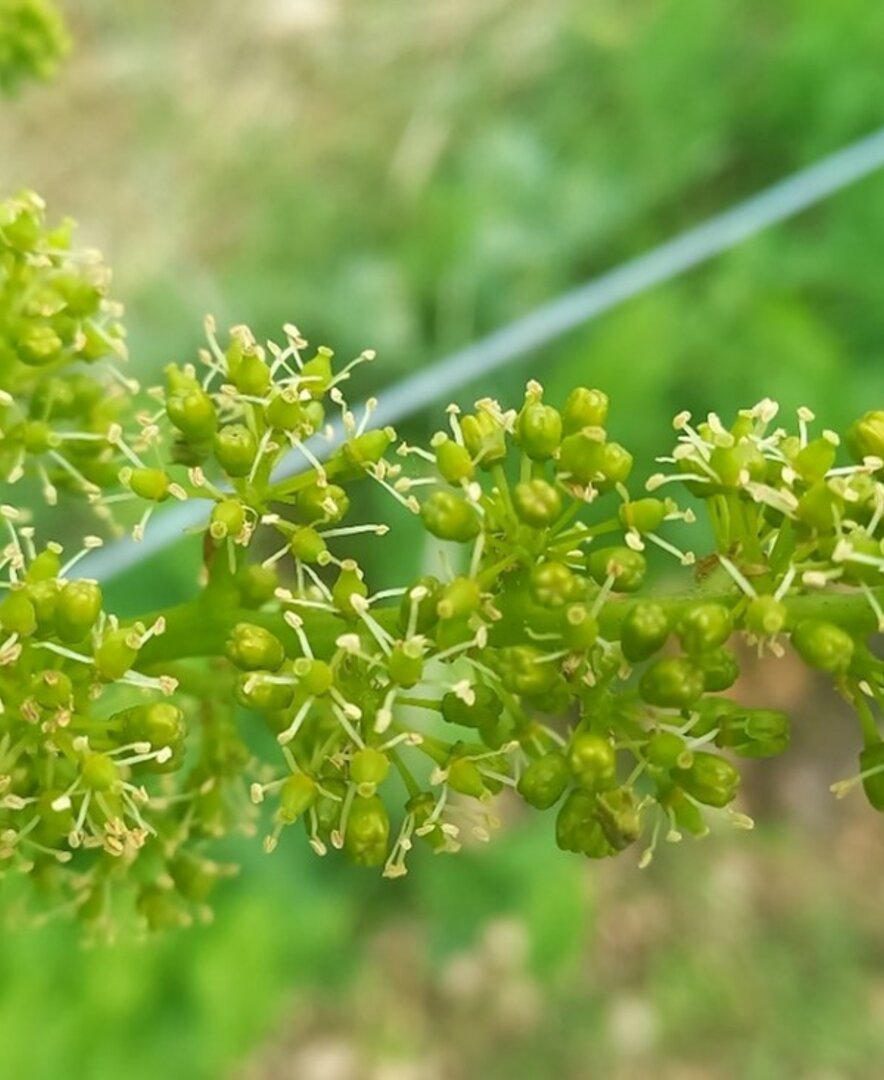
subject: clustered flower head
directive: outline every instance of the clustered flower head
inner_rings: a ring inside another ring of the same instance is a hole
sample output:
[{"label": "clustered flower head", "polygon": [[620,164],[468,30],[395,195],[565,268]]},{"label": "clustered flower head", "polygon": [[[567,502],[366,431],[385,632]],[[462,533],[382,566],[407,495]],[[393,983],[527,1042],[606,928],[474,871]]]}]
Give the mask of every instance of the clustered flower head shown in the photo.
[{"label": "clustered flower head", "polygon": [[[268,854],[299,832],[319,857],[339,853],[392,879],[406,874],[420,850],[446,854],[489,839],[499,820],[494,798],[505,791],[548,816],[558,847],[596,859],[630,851],[646,866],[660,840],[703,835],[716,815],[748,828],[752,821],[733,807],[741,779],[735,759],[774,756],[789,746],[790,720],[780,710],[744,708],[729,695],[740,673],[734,643],[742,638],[773,664],[790,646],[812,667],[828,673],[859,718],[860,771],[836,787],[838,795],[862,785],[873,806],[884,810],[884,749],[876,715],[884,702],[884,666],[867,644],[884,623],[884,411],[868,412],[840,440],[801,409],[792,428],[775,427],[777,407],[767,400],[733,419],[676,417],[677,446],[641,491],[632,481],[633,455],[609,434],[608,399],[600,390],[579,386],[556,408],[532,380],[516,409],[482,398],[469,412],[450,405],[444,426],[422,447],[401,444],[391,428],[372,428],[373,401],[356,417],[343,392],[371,351],[343,363],[287,325],[281,343],[259,343],[245,326],[220,337],[211,319],[197,361],[166,366],[163,382],[133,403],[134,386],[83,361],[80,336],[100,327],[105,357],[119,354],[120,329],[101,288],[86,307],[32,306],[33,278],[47,295],[64,266],[91,270],[44,237],[40,205],[24,196],[10,205],[36,222],[24,249],[0,229],[12,275],[0,280],[2,361],[4,491],[35,469],[51,503],[61,490],[86,494],[101,527],[132,503],[137,538],[168,498],[202,504],[204,572],[193,600],[125,622],[105,611],[99,583],[78,577],[81,556],[101,541],[92,536],[70,554],[52,542],[39,544],[25,508],[4,495],[0,656],[0,867],[27,874],[37,891],[98,926],[108,922],[127,888],[149,927],[175,926],[201,914],[213,884],[230,870],[212,859],[211,843],[232,829],[261,830]],[[440,570],[397,588],[375,591],[352,553],[354,537],[397,548],[386,523],[351,521],[353,484],[375,484],[422,523]],[[715,550],[699,559],[683,537],[696,518],[669,491],[707,511]],[[651,552],[687,578],[685,591],[660,593],[645,586]],[[100,376],[109,391],[88,405],[58,407],[68,386]],[[19,343],[47,322],[59,339],[44,365]],[[50,431],[44,444],[26,443],[20,431],[39,419]]]},{"label": "clustered flower head", "polygon": [[70,46],[68,35],[62,18],[55,5],[47,0],[0,0],[0,94],[14,94],[28,79],[47,80],[53,76],[60,60],[67,52]]}]

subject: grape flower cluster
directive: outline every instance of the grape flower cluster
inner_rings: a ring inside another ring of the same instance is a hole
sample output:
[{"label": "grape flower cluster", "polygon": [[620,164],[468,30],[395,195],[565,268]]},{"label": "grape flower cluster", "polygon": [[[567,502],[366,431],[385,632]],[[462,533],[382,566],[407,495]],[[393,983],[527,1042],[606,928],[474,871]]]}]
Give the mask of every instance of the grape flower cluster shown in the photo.
[{"label": "grape flower cluster", "polygon": [[[72,250],[70,225],[48,228],[40,199],[26,193],[0,205],[0,529],[0,868],[7,877],[23,877],[42,912],[68,911],[97,928],[110,927],[127,893],[150,928],[178,926],[206,913],[211,889],[234,869],[212,857],[212,843],[232,830],[261,831],[268,854],[293,830],[321,857],[335,851],[392,879],[404,875],[418,848],[441,854],[488,840],[499,821],[494,798],[505,791],[548,816],[558,847],[596,859],[630,850],[645,866],[661,841],[703,835],[716,815],[748,828],[752,820],[732,807],[741,783],[737,760],[781,754],[789,745],[790,719],[778,710],[742,707],[729,692],[740,674],[735,644],[741,640],[774,663],[789,649],[830,678],[858,716],[858,771],[836,793],[862,787],[874,808],[884,811],[884,747],[877,720],[884,701],[884,665],[869,646],[884,624],[884,410],[869,411],[841,439],[801,409],[792,425],[778,426],[778,407],[767,399],[731,419],[675,417],[675,447],[641,491],[632,483],[633,455],[609,434],[608,396],[579,386],[556,408],[533,380],[516,409],[482,398],[469,412],[449,405],[444,424],[425,446],[407,446],[391,428],[372,426],[373,400],[354,416],[343,391],[370,351],[342,364],[287,324],[280,343],[261,343],[242,325],[221,336],[211,319],[196,362],[167,365],[162,385],[142,391],[122,370],[123,332],[101,260]],[[191,601],[124,621],[105,609],[100,583],[79,575],[80,559],[124,519],[140,538],[158,507],[171,499],[204,505],[202,577]],[[352,521],[351,495],[357,484],[374,484],[419,522],[441,552],[440,572],[375,592],[352,552],[355,537],[396,548],[386,523]],[[71,553],[37,528],[79,496],[96,516],[95,532]],[[685,589],[662,592],[646,585],[650,551],[684,569]],[[700,558],[687,546],[697,507],[709,518],[714,549]],[[280,470],[294,455],[300,470]]]},{"label": "grape flower cluster", "polygon": [[62,18],[55,5],[47,0],[0,0],[0,94],[9,95],[17,92],[22,84],[30,80],[47,80],[54,75],[59,61],[69,50],[69,38]]}]

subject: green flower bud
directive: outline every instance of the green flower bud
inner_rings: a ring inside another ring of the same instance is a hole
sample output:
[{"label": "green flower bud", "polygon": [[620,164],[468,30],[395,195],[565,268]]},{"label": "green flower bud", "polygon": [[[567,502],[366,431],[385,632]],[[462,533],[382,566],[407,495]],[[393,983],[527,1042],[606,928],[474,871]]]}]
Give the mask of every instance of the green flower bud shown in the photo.
[{"label": "green flower bud", "polygon": [[39,553],[30,563],[25,574],[25,580],[29,583],[41,582],[57,578],[61,567],[61,561],[57,551],[47,548]]},{"label": "green flower bud", "polygon": [[477,765],[472,761],[466,758],[455,758],[449,765],[447,770],[448,774],[447,782],[450,788],[459,793],[473,798],[480,799],[487,797],[488,793],[483,777]]},{"label": "green flower bud", "polygon": [[349,473],[345,472],[344,476],[354,477],[363,475],[364,470],[367,465],[376,464],[384,455],[395,437],[395,432],[393,428],[388,427],[381,429],[375,429],[348,440],[341,449],[340,453],[349,467]]},{"label": "green flower bud", "polygon": [[854,644],[849,634],[836,625],[817,619],[805,619],[798,623],[792,634],[792,644],[801,657],[809,666],[835,674],[839,674],[847,671],[853,658]]},{"label": "green flower bud", "polygon": [[497,658],[498,671],[505,688],[515,693],[533,696],[542,694],[550,690],[557,680],[559,674],[556,664],[544,661],[543,654],[538,648],[528,645],[517,645],[503,648],[498,651]]},{"label": "green flower bud", "polygon": [[294,699],[294,688],[289,685],[278,683],[272,683],[255,677],[251,674],[242,674],[237,681],[236,696],[238,701],[244,706],[259,712],[279,712],[290,707]]},{"label": "green flower bud", "polygon": [[290,548],[293,556],[297,559],[310,564],[318,563],[328,550],[325,540],[314,528],[306,526],[296,530],[292,535],[290,541]]},{"label": "green flower bud", "polygon": [[756,709],[745,711],[737,711],[724,718],[718,735],[715,740],[717,745],[729,748],[744,757],[760,758],[778,755],[787,749],[790,739],[790,721],[786,714],[776,710]]},{"label": "green flower bud", "polygon": [[645,747],[645,754],[648,761],[651,765],[668,770],[674,768],[689,768],[693,760],[693,753],[688,749],[684,738],[673,732],[659,730],[652,735]]},{"label": "green flower bud", "polygon": [[587,427],[604,427],[607,419],[609,404],[608,396],[603,391],[579,387],[571,391],[567,399],[562,413],[563,427],[567,435]]},{"label": "green flower bud", "polygon": [[398,642],[393,648],[387,660],[387,668],[391,681],[397,685],[406,689],[410,689],[419,683],[423,677],[424,671],[423,651],[420,642]]},{"label": "green flower bud", "polygon": [[602,858],[614,853],[614,849],[606,837],[598,818],[597,806],[595,797],[581,790],[573,790],[568,795],[558,813],[556,823],[556,842],[560,849],[585,855],[592,858]]},{"label": "green flower bud", "polygon": [[593,580],[600,584],[604,583],[609,576],[613,576],[614,580],[613,588],[615,592],[635,592],[642,586],[647,572],[647,562],[643,555],[624,546],[599,549],[591,552],[587,558],[587,568]]},{"label": "green flower bud", "polygon": [[25,587],[15,587],[10,589],[0,603],[0,626],[6,634],[17,634],[21,637],[28,637],[34,633],[37,628],[37,617],[33,603],[29,593]]},{"label": "green flower bud", "polygon": [[356,752],[350,760],[350,780],[357,785],[358,794],[365,797],[369,797],[374,794],[378,785],[382,784],[389,774],[390,766],[389,760],[383,752],[373,747],[364,747]]},{"label": "green flower bud", "polygon": [[251,431],[242,424],[228,424],[215,435],[213,446],[215,456],[220,466],[231,477],[236,478],[248,476],[252,468],[257,454],[257,443]]},{"label": "green flower bud", "polygon": [[389,841],[390,823],[386,809],[381,799],[377,796],[367,798],[357,795],[352,802],[346,824],[344,850],[355,864],[366,866],[376,866],[382,864],[386,856]]},{"label": "green flower bud", "polygon": [[579,581],[564,563],[551,560],[537,564],[532,570],[529,579],[529,591],[533,600],[544,607],[555,608],[564,607],[580,590]]},{"label": "green flower bud", "polygon": [[472,479],[475,473],[475,467],[468,450],[463,446],[445,436],[438,441],[434,441],[434,447],[437,467],[442,478],[451,484],[460,485],[463,481]]},{"label": "green flower bud", "polygon": [[550,751],[529,764],[519,779],[517,789],[528,804],[538,809],[547,809],[554,805],[561,797],[571,780],[570,768],[564,755],[557,751]]},{"label": "green flower bud", "polygon": [[643,498],[621,504],[618,512],[620,521],[624,528],[636,530],[641,533],[648,533],[656,531],[665,519],[668,509],[666,503],[662,500],[654,498]]},{"label": "green flower bud", "polygon": [[751,599],[746,609],[745,624],[747,630],[761,637],[772,636],[781,632],[785,628],[787,617],[787,610],[784,604],[771,595],[761,595]]},{"label": "green flower bud", "polygon": [[474,506],[459,494],[449,491],[436,491],[421,505],[421,518],[427,530],[437,537],[443,540],[465,543],[475,539],[481,528],[480,518]]},{"label": "green flower bud", "polygon": [[734,488],[741,487],[746,478],[752,481],[762,482],[765,478],[767,463],[762,453],[753,442],[746,440],[729,447],[717,447],[711,452],[709,464],[725,487]]},{"label": "green flower bud", "polygon": [[500,718],[502,711],[502,704],[491,688],[484,684],[478,684],[473,687],[474,703],[469,705],[453,692],[446,693],[441,699],[440,706],[443,719],[447,722],[469,727],[479,728],[490,722],[495,722]]},{"label": "green flower bud", "polygon": [[668,615],[662,606],[652,601],[641,601],[634,604],[627,613],[621,625],[621,647],[625,658],[633,663],[645,660],[660,650],[667,640],[670,628]]},{"label": "green flower bud", "polygon": [[740,674],[740,667],[736,655],[730,650],[726,648],[720,648],[703,653],[695,660],[703,673],[705,691],[714,693],[724,691],[731,688],[737,680]]},{"label": "green flower bud", "polygon": [[167,499],[169,494],[170,479],[162,469],[154,468],[136,468],[124,470],[121,478],[137,496],[146,500],[160,503]]},{"label": "green flower bud", "polygon": [[196,380],[183,375],[177,368],[171,366],[166,369],[168,388],[166,399],[166,411],[172,424],[189,440],[195,442],[203,442],[213,438],[218,427],[218,419],[212,399]]},{"label": "green flower bud", "polygon": [[357,612],[353,605],[353,597],[367,598],[368,590],[358,565],[352,560],[344,560],[341,565],[339,573],[332,590],[332,598],[335,605],[342,614],[350,618],[356,618]]},{"label": "green flower bud", "polygon": [[236,574],[235,582],[241,606],[252,609],[257,609],[272,599],[279,584],[279,578],[274,566],[263,566],[259,563],[249,563],[240,567]]},{"label": "green flower bud", "polygon": [[153,702],[153,703],[135,706],[115,714],[111,719],[112,723],[119,723],[126,741],[133,742],[148,741],[153,748],[170,747],[174,749],[182,745],[186,739],[187,731],[183,710],[168,702]]},{"label": "green flower bud", "polygon": [[837,446],[825,438],[819,438],[809,443],[799,451],[792,462],[792,466],[801,478],[809,483],[821,481],[829,470],[834,466],[837,455]]},{"label": "green flower bud", "polygon": [[298,678],[301,686],[306,693],[312,696],[321,696],[327,694],[334,684],[334,674],[332,669],[325,661],[304,657],[300,657],[294,661],[293,667],[294,673]]},{"label": "green flower bud", "polygon": [[55,624],[55,614],[57,602],[62,586],[56,579],[42,579],[31,582],[27,587],[27,593],[33,608],[37,623],[38,631],[43,635],[54,632]]},{"label": "green flower bud", "polygon": [[319,794],[316,782],[304,772],[298,772],[287,777],[280,790],[277,817],[281,823],[290,824],[294,822],[316,803]]},{"label": "green flower bud", "polygon": [[727,805],[735,798],[740,782],[739,773],[729,762],[715,754],[699,751],[694,754],[693,761],[688,769],[674,769],[672,773],[673,778],[686,793],[705,805],[721,808]]},{"label": "green flower bud", "polygon": [[110,756],[100,753],[90,753],[84,758],[81,768],[81,777],[84,785],[91,790],[97,792],[108,792],[114,790],[120,782],[119,768]]},{"label": "green flower bud", "polygon": [[526,455],[534,461],[543,461],[549,459],[559,447],[563,431],[562,418],[556,409],[535,400],[526,402],[517,419],[516,434],[518,444]]},{"label": "green flower bud", "polygon": [[506,431],[500,422],[488,412],[480,411],[475,414],[469,414],[461,418],[460,423],[464,443],[472,458],[481,468],[487,469],[505,459],[507,451],[506,438]]},{"label": "green flower bud", "polygon": [[298,493],[296,501],[297,510],[302,517],[312,523],[320,522],[332,524],[336,524],[344,518],[349,509],[350,501],[344,489],[337,485],[329,484],[324,487],[313,484]]},{"label": "green flower bud", "polygon": [[137,658],[140,645],[138,633],[131,628],[120,628],[116,630],[106,630],[94,652],[95,667],[101,678],[108,682],[114,682],[122,678],[133,666]]},{"label": "green flower bud", "polygon": [[457,577],[443,588],[437,606],[437,613],[440,619],[449,620],[468,616],[478,609],[481,599],[481,592],[479,584],[473,579],[465,577]]},{"label": "green flower bud", "polygon": [[57,635],[66,643],[75,643],[81,641],[92,628],[100,615],[102,607],[102,595],[100,587],[97,582],[88,580],[77,580],[64,583],[60,591],[55,604],[55,619]]},{"label": "green flower bud", "polygon": [[37,800],[36,809],[39,820],[36,832],[39,839],[44,844],[53,845],[65,839],[75,829],[75,817],[71,806],[63,801],[65,793],[62,789],[51,788],[41,793]]},{"label": "green flower bud", "polygon": [[308,390],[313,398],[320,398],[326,394],[330,388],[333,379],[332,360],[335,352],[327,347],[320,345],[315,356],[303,364],[301,372],[301,383],[304,389]]},{"label": "green flower bud", "polygon": [[613,745],[607,738],[590,732],[579,732],[573,736],[568,751],[568,762],[573,773],[581,787],[591,790],[602,790],[613,785],[616,781],[616,753]]},{"label": "green flower bud", "polygon": [[856,462],[861,462],[867,457],[872,457],[884,459],[884,410],[874,410],[866,413],[851,425],[846,436],[847,449]]},{"label": "green flower bud", "polygon": [[229,536],[235,538],[241,534],[246,522],[246,508],[240,500],[235,498],[225,498],[214,504],[210,517],[210,534],[216,540],[221,540]]},{"label": "green flower bud", "polygon": [[608,842],[615,851],[621,851],[636,841],[641,834],[641,819],[639,807],[634,793],[631,788],[619,787],[599,794],[596,800],[597,818]]},{"label": "green flower bud", "polygon": [[801,523],[813,529],[822,530],[832,529],[841,517],[844,506],[844,502],[840,495],[833,491],[826,482],[820,481],[812,486],[799,497],[796,516]]},{"label": "green flower bud", "polygon": [[[417,618],[414,630],[418,633],[424,633],[432,628],[438,621],[437,606],[441,595],[442,587],[438,579],[432,576],[425,576],[420,578],[402,598],[400,609],[399,626],[403,633],[408,631],[412,608],[415,604],[417,608]],[[410,595],[415,589],[421,590],[423,594],[420,599],[413,600]]]},{"label": "green flower bud", "polygon": [[69,676],[62,671],[54,670],[45,670],[34,675],[32,683],[34,698],[41,707],[48,709],[54,709],[68,707],[71,701],[73,685]]},{"label": "green flower bud", "polygon": [[559,492],[545,480],[539,478],[516,484],[512,492],[512,499],[515,512],[521,521],[535,528],[544,528],[555,522],[562,514],[562,501]]},{"label": "green flower bud", "polygon": [[716,649],[727,641],[733,630],[732,617],[729,608],[717,603],[698,603],[688,608],[679,621],[677,631],[685,652],[694,655]]},{"label": "green flower bud", "polygon": [[700,698],[704,691],[704,678],[702,670],[689,659],[680,657],[665,657],[654,662],[642,675],[639,685],[639,692],[644,701],[656,707],[681,709],[690,706]]},{"label": "green flower bud", "polygon": [[282,643],[269,631],[258,625],[242,622],[235,625],[227,641],[225,649],[228,659],[237,667],[245,671],[267,670],[276,672],[286,658]]},{"label": "green flower bud", "polygon": [[575,603],[566,608],[562,625],[562,638],[567,648],[576,652],[584,652],[590,649],[595,643],[598,637],[598,623],[587,606],[581,603]]},{"label": "green flower bud", "polygon": [[300,400],[298,390],[290,386],[275,389],[265,410],[265,417],[270,426],[280,431],[298,431],[308,426],[306,414],[303,405]]}]

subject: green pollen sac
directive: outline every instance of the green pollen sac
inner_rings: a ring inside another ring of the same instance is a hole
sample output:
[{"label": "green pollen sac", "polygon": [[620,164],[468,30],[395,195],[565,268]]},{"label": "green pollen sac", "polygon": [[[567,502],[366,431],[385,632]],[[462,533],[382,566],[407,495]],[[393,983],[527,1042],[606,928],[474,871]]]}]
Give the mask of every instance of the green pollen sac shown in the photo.
[{"label": "green pollen sac", "polygon": [[813,483],[822,480],[835,463],[837,455],[837,445],[825,438],[819,438],[809,443],[797,453],[792,462],[793,469],[808,483]]},{"label": "green pollen sac", "polygon": [[364,600],[368,595],[368,588],[356,563],[352,560],[343,560],[339,574],[332,589],[332,598],[335,605],[342,614],[352,619],[357,617],[357,610],[353,603],[354,598],[358,597]]},{"label": "green pollen sac", "polygon": [[536,565],[532,570],[529,579],[529,591],[533,600],[542,606],[550,608],[561,608],[574,599],[580,591],[580,582],[565,564],[554,560],[550,560]]},{"label": "green pollen sac", "polygon": [[483,469],[489,469],[504,460],[507,454],[506,431],[502,423],[492,415],[484,410],[461,417],[460,424],[464,443],[473,460]]},{"label": "green pollen sac", "polygon": [[229,536],[236,537],[240,535],[246,523],[246,514],[245,507],[240,500],[233,498],[226,498],[215,503],[211,511],[209,531],[212,537],[219,541]]},{"label": "green pollen sac", "polygon": [[867,412],[852,424],[846,435],[846,444],[849,452],[854,460],[860,463],[869,457],[878,458],[884,460],[884,410],[879,409]]},{"label": "green pollen sac", "polygon": [[568,751],[568,762],[574,776],[581,787],[588,790],[597,791],[613,786],[616,781],[616,752],[612,743],[606,738],[591,732],[577,732],[572,739]]},{"label": "green pollen sac", "polygon": [[498,651],[497,658],[498,671],[505,688],[512,692],[529,696],[542,695],[553,687],[559,676],[559,669],[555,663],[544,660],[544,655],[539,648],[529,645],[516,645],[503,648]]},{"label": "green pollen sac", "polygon": [[35,699],[42,708],[53,709],[68,707],[71,701],[73,689],[72,681],[65,672],[56,670],[45,670],[34,675],[32,682],[32,691]]},{"label": "green pollen sac", "polygon": [[273,598],[276,590],[279,585],[279,578],[276,569],[271,566],[263,566],[259,563],[248,563],[240,567],[236,574],[235,583],[240,602],[243,607],[251,609],[258,609]]},{"label": "green pollen sac", "polygon": [[563,432],[562,417],[555,408],[537,401],[527,401],[518,416],[516,426],[516,436],[518,444],[526,455],[534,461],[545,461],[552,457],[559,447]]},{"label": "green pollen sac", "polygon": [[245,477],[251,472],[257,452],[257,443],[251,431],[242,424],[228,424],[215,435],[213,446],[215,457],[222,469],[232,478]]},{"label": "green pollen sac", "polygon": [[702,603],[691,606],[682,616],[676,629],[685,652],[693,656],[716,649],[727,641],[733,630],[733,623],[730,610],[722,604],[712,603]]},{"label": "green pollen sac", "polygon": [[349,771],[350,780],[357,785],[358,794],[368,797],[374,794],[377,786],[384,782],[390,772],[390,762],[386,755],[381,751],[373,747],[364,747],[356,752],[351,759]]},{"label": "green pollen sac", "polygon": [[81,769],[81,776],[83,784],[89,789],[96,792],[108,792],[113,790],[119,782],[120,776],[118,767],[110,756],[100,753],[90,753],[84,758]]},{"label": "green pollen sac", "polygon": [[556,821],[556,843],[560,849],[594,858],[603,858],[614,854],[614,850],[607,838],[599,820],[596,800],[594,796],[586,792],[574,789],[569,793],[558,813]]},{"label": "green pollen sac", "polygon": [[357,794],[351,804],[346,823],[344,849],[346,853],[355,864],[370,867],[382,864],[387,854],[390,830],[390,822],[385,806],[378,796],[365,798]]},{"label": "green pollen sac", "polygon": [[465,543],[475,539],[481,529],[481,522],[476,508],[461,495],[451,491],[436,491],[421,506],[420,514],[424,525],[430,533],[442,540]]},{"label": "green pollen sac", "polygon": [[113,682],[122,678],[132,667],[137,659],[139,648],[139,636],[132,628],[121,628],[116,630],[110,630],[104,633],[101,640],[94,650],[94,661],[97,672],[104,681]]},{"label": "green pollen sac", "polygon": [[474,701],[470,705],[452,691],[447,693],[441,698],[440,706],[442,717],[446,722],[479,729],[490,723],[496,723],[502,713],[502,703],[492,689],[484,684],[478,684],[473,687]]},{"label": "green pollen sac", "polygon": [[562,412],[563,428],[567,435],[588,427],[604,428],[607,420],[609,405],[608,396],[602,391],[578,386],[569,394]]},{"label": "green pollen sac", "polygon": [[703,673],[704,691],[714,693],[721,692],[731,688],[737,680],[740,674],[740,667],[736,655],[730,650],[726,648],[719,648],[699,654],[696,660]]},{"label": "green pollen sac", "polygon": [[239,702],[246,707],[259,712],[275,712],[285,710],[292,704],[294,697],[294,688],[289,685],[269,682],[249,674],[242,674],[237,682],[236,695]]},{"label": "green pollen sac", "polygon": [[571,771],[567,761],[563,754],[557,751],[550,751],[528,765],[519,779],[517,790],[528,804],[538,809],[547,809],[553,806],[561,797],[571,781]]},{"label": "green pollen sac", "polygon": [[424,669],[424,663],[423,652],[419,644],[398,642],[393,648],[387,662],[387,668],[391,681],[402,688],[409,689],[418,684],[422,680]]},{"label": "green pollen sac", "polygon": [[483,777],[477,765],[467,758],[456,758],[449,765],[447,769],[447,783],[451,789],[461,794],[478,799],[487,798],[488,792]]},{"label": "green pollen sac", "polygon": [[319,795],[317,784],[311,777],[304,773],[300,772],[291,775],[283,782],[279,795],[279,807],[277,813],[278,820],[282,823],[289,824],[293,823],[315,804]]},{"label": "green pollen sac", "polygon": [[186,375],[173,365],[169,365],[165,370],[167,380],[166,411],[170,421],[187,440],[198,443],[207,441],[215,435],[218,427],[218,420],[214,404],[210,396],[195,379]]},{"label": "green pollen sac", "polygon": [[693,755],[686,745],[684,738],[674,732],[659,730],[652,735],[645,747],[645,755],[648,762],[655,767],[667,770],[674,768],[689,768],[693,760]]},{"label": "green pollen sac", "polygon": [[663,647],[669,635],[670,629],[669,617],[661,605],[652,601],[641,601],[636,603],[629,609],[622,622],[620,639],[622,652],[625,658],[632,663],[640,662],[649,658]]},{"label": "green pollen sac", "polygon": [[296,530],[290,539],[290,548],[293,556],[301,561],[312,564],[318,563],[328,550],[326,542],[316,530],[310,527],[303,527]]},{"label": "green pollen sac", "polygon": [[463,446],[444,435],[440,440],[434,443],[434,447],[437,469],[444,480],[453,485],[459,485],[465,481],[471,480],[475,474],[475,466],[468,450]]},{"label": "green pollen sac", "polygon": [[299,399],[298,391],[291,387],[275,390],[265,410],[265,417],[270,426],[281,431],[296,431],[307,426],[307,417],[303,406]]},{"label": "green pollen sac", "polygon": [[667,513],[667,504],[662,500],[649,497],[623,503],[620,507],[618,513],[621,524],[628,529],[634,529],[640,533],[646,533],[655,532],[663,522]]},{"label": "green pollen sac", "polygon": [[849,669],[854,654],[854,642],[848,633],[832,623],[816,619],[805,619],[798,623],[792,634],[792,644],[803,660],[811,667],[834,674],[841,674]]},{"label": "green pollen sac", "polygon": [[787,610],[784,604],[771,595],[761,595],[751,599],[747,607],[744,619],[746,629],[760,637],[772,636],[781,632],[785,627],[787,618]]},{"label": "green pollen sac", "polygon": [[298,677],[301,688],[311,696],[322,696],[329,692],[334,684],[334,674],[332,669],[325,661],[301,657],[294,661],[293,668],[294,674]]},{"label": "green pollen sac", "polygon": [[577,652],[586,652],[597,642],[599,630],[598,623],[588,607],[581,603],[575,603],[567,607],[565,611],[561,629],[563,642],[568,649]]},{"label": "green pollen sac", "polygon": [[97,582],[89,580],[77,580],[64,583],[55,602],[55,627],[59,638],[66,643],[71,644],[81,641],[92,628],[100,615],[102,607],[102,595],[100,587]]},{"label": "green pollen sac", "polygon": [[319,523],[338,524],[346,515],[350,506],[350,501],[345,490],[340,486],[332,484],[322,487],[316,484],[312,484],[298,493],[296,501],[296,508],[301,517],[311,523]]},{"label": "green pollen sac", "polygon": [[689,768],[673,770],[672,777],[686,793],[705,805],[721,808],[727,805],[735,798],[740,782],[740,775],[734,767],[724,759],[715,754],[699,751],[695,755]]},{"label": "green pollen sac", "polygon": [[647,561],[641,553],[624,546],[600,549],[590,552],[587,558],[587,568],[591,577],[599,584],[603,584],[609,577],[613,577],[613,591],[626,593],[637,591],[644,582],[647,571]]},{"label": "green pollen sac", "polygon": [[170,479],[163,470],[156,468],[134,468],[126,472],[126,482],[134,494],[146,500],[159,503],[167,499],[169,494]]},{"label": "green pollen sac", "polygon": [[468,616],[477,610],[481,601],[481,592],[479,584],[474,579],[465,577],[457,577],[443,587],[437,606],[437,613],[440,619],[449,620]]},{"label": "green pollen sac", "polygon": [[656,661],[646,669],[639,682],[639,693],[645,702],[655,707],[682,709],[694,704],[704,693],[704,678],[702,670],[691,660],[681,657],[666,657]]},{"label": "green pollen sac", "polygon": [[24,587],[16,587],[9,590],[4,598],[0,603],[0,626],[6,634],[17,634],[21,637],[29,637],[36,631],[38,624],[37,615],[28,590]]},{"label": "green pollen sac", "polygon": [[258,625],[243,622],[235,625],[226,644],[226,655],[235,666],[245,671],[269,670],[276,671],[282,664],[285,658],[285,653],[281,642],[269,631]]},{"label": "green pollen sac", "polygon": [[513,506],[517,515],[522,522],[534,528],[544,528],[554,523],[562,514],[562,501],[559,493],[548,481],[538,478],[518,483],[514,487],[512,493]]}]

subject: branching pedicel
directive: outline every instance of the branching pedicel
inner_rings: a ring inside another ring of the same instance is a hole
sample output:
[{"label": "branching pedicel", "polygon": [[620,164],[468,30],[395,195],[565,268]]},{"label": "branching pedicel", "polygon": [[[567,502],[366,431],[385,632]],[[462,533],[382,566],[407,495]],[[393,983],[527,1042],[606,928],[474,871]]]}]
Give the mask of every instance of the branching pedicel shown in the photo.
[{"label": "branching pedicel", "polygon": [[[396,444],[395,433],[350,414],[342,392],[352,372],[372,353],[339,367],[328,349],[309,350],[295,326],[264,349],[240,326],[221,341],[207,321],[208,346],[195,365],[173,366],[135,411],[136,385],[120,372],[123,335],[100,261],[70,250],[70,226],[47,230],[40,200],[24,195],[0,205],[0,473],[4,479],[0,672],[0,859],[9,874],[26,873],[45,910],[68,910],[99,927],[111,918],[115,885],[135,892],[137,909],[152,928],[182,924],[201,911],[214,882],[229,871],[205,853],[211,841],[232,829],[256,830],[262,802],[270,817],[267,851],[294,825],[320,856],[334,849],[393,878],[405,873],[413,847],[452,853],[468,839],[487,840],[495,824],[492,796],[509,787],[533,808],[552,809],[559,847],[598,859],[632,848],[646,865],[659,839],[704,834],[709,816],[724,813],[739,827],[752,822],[730,808],[740,783],[732,758],[778,755],[789,742],[789,720],[781,712],[744,708],[724,695],[739,675],[729,640],[740,635],[774,663],[790,643],[810,666],[828,672],[859,718],[860,772],[837,793],[862,785],[873,807],[884,810],[884,747],[874,715],[884,700],[884,666],[867,645],[882,624],[884,411],[869,412],[845,439],[853,464],[838,465],[839,439],[833,432],[811,435],[812,416],[802,410],[793,433],[774,425],[778,408],[766,400],[725,425],[714,415],[694,426],[686,413],[676,418],[677,445],[643,495],[629,492],[632,455],[607,435],[608,399],[598,390],[577,388],[558,411],[532,381],[518,411],[485,398],[467,415],[450,405],[447,424],[425,449]],[[99,584],[76,576],[79,555],[38,537],[17,494],[36,484],[51,507],[85,496],[106,526],[132,502],[140,535],[157,505],[169,499],[205,501],[205,580],[190,603],[124,623],[105,611]],[[350,523],[348,491],[355,483],[378,483],[439,539],[462,547],[462,568],[374,593],[357,563],[335,553],[343,536],[386,533],[384,523]],[[709,513],[716,549],[681,595],[643,592],[649,544],[690,568],[696,559],[668,539],[669,522],[694,518],[662,493],[686,488]],[[347,439],[323,464],[315,456],[330,416],[341,413]],[[275,736],[275,753],[259,764],[246,745],[262,724]],[[279,481],[273,469],[291,449],[303,457],[304,472]]]}]

